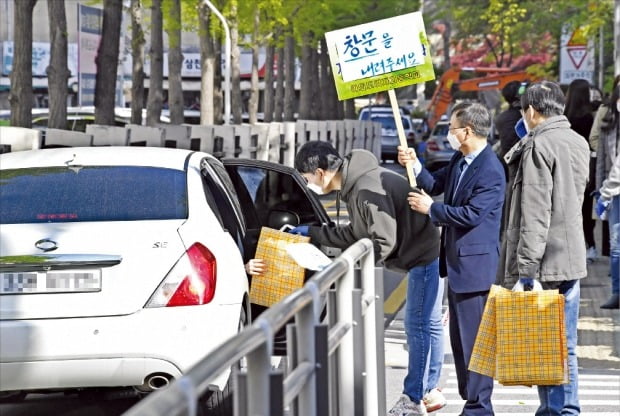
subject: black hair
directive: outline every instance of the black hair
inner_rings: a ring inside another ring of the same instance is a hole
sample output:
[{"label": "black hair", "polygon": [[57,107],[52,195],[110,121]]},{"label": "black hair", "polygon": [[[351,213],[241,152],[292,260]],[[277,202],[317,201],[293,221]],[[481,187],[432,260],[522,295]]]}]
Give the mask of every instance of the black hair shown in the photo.
[{"label": "black hair", "polygon": [[590,83],[584,79],[574,79],[569,86],[566,95],[566,103],[564,113],[568,119],[578,118],[584,116],[592,111],[592,107],[590,99]]},{"label": "black hair", "polygon": [[501,93],[506,102],[511,105],[516,104],[520,107],[520,101],[521,81],[511,81],[502,88]]},{"label": "black hair", "polygon": [[319,141],[316,140],[307,142],[299,148],[295,157],[294,166],[301,173],[313,173],[319,168],[320,168],[326,171],[334,171],[339,169],[342,165],[343,160],[334,147],[328,141]]},{"label": "black hair", "polygon": [[491,116],[487,108],[480,103],[463,102],[455,105],[452,110],[452,113],[463,127],[467,126],[471,128],[475,135],[482,137],[487,137],[491,127]]},{"label": "black hair", "polygon": [[557,83],[549,81],[541,81],[530,85],[521,97],[521,102],[522,108],[526,111],[531,106],[544,117],[548,117],[560,115],[564,114],[565,97],[560,87]]},{"label": "black hair", "polygon": [[601,126],[601,131],[607,132],[616,127],[616,126],[619,121],[620,115],[618,111],[616,103],[620,98],[620,75],[617,75],[614,79],[613,88],[610,99],[607,102],[607,113],[603,119],[603,122]]}]

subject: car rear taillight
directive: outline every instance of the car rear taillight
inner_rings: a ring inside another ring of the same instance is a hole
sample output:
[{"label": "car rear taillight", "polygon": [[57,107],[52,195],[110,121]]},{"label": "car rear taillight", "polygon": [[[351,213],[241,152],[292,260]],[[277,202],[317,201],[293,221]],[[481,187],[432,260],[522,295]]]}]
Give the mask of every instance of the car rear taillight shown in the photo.
[{"label": "car rear taillight", "polygon": [[217,277],[216,259],[209,249],[199,243],[194,243],[174,266],[149,300],[146,307],[161,307],[182,306],[201,305],[209,303],[213,298],[215,290]]},{"label": "car rear taillight", "polygon": [[433,141],[428,141],[427,144],[427,151],[440,151],[440,149],[437,143]]}]

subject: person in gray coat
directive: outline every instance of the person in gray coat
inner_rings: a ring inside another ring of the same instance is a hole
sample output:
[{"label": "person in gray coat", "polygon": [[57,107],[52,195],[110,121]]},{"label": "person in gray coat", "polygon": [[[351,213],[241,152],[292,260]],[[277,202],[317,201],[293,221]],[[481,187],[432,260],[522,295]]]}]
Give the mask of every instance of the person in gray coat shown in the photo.
[{"label": "person in gray coat", "polygon": [[568,353],[569,383],[564,385],[538,387],[540,406],[535,415],[576,415],[580,413],[578,394],[578,366],[576,352],[580,291],[579,281],[587,275],[585,242],[582,225],[582,206],[584,191],[588,180],[590,151],[586,140],[574,131],[563,114],[565,99],[561,89],[556,83],[545,81],[531,84],[521,97],[523,117],[528,133],[505,157],[508,167],[516,170],[506,201],[509,210],[498,276],[501,284],[510,288],[518,282],[527,287],[535,286],[535,281],[541,283],[543,289],[558,289],[565,297],[565,317]]}]

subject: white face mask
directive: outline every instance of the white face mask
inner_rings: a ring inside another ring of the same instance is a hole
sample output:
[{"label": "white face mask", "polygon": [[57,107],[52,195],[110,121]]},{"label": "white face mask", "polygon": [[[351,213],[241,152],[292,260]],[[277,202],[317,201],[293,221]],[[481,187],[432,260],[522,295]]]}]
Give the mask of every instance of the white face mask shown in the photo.
[{"label": "white face mask", "polygon": [[450,145],[454,150],[458,151],[460,148],[461,144],[453,133],[449,132],[447,136],[447,140],[449,141]]},{"label": "white face mask", "polygon": [[323,188],[318,185],[312,183],[308,183],[307,186],[309,189],[318,195],[324,195]]},{"label": "white face mask", "polygon": [[620,114],[620,100],[617,100],[616,104],[617,110]]}]

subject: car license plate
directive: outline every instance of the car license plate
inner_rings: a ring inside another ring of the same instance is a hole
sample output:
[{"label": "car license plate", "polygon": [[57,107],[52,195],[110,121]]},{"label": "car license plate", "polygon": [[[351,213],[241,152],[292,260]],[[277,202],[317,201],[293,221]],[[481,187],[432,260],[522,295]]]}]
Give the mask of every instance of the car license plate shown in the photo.
[{"label": "car license plate", "polygon": [[24,272],[0,273],[0,294],[21,294],[44,293],[70,293],[93,292],[101,291],[101,270],[75,270],[73,271]]}]

